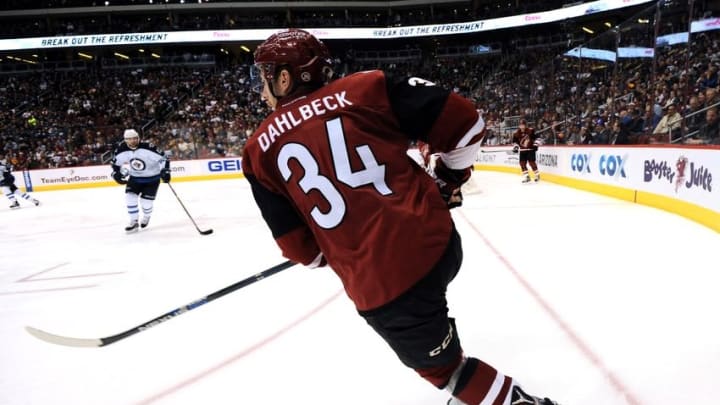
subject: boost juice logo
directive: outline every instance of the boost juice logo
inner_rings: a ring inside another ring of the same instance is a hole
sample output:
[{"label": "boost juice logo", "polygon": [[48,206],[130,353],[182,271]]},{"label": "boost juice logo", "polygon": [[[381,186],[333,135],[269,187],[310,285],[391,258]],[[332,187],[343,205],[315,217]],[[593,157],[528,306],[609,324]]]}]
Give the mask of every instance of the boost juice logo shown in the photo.
[{"label": "boost juice logo", "polygon": [[[712,174],[708,169],[701,165],[697,166],[685,156],[680,156],[675,163],[675,165],[670,164],[666,161],[644,160],[644,174],[643,179],[646,183],[654,181],[666,180],[669,184],[674,184],[676,194],[683,185],[688,189],[695,187],[700,188],[708,192],[712,192]],[[688,175],[689,170],[689,179],[687,179]]]}]

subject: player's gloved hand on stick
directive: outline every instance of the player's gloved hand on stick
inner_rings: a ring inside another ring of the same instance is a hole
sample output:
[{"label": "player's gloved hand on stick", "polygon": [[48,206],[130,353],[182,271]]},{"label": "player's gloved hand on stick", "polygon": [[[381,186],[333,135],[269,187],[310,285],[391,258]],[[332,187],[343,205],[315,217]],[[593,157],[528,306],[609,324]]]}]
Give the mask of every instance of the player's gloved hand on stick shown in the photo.
[{"label": "player's gloved hand on stick", "polygon": [[520,147],[519,145],[515,144],[513,147],[512,152],[515,153],[519,153]]},{"label": "player's gloved hand on stick", "polygon": [[127,181],[119,171],[113,171],[112,176],[113,178],[118,184],[122,185],[127,184]]},{"label": "player's gloved hand on stick", "polygon": [[171,175],[170,170],[166,169],[163,169],[160,173],[160,177],[163,182],[165,183],[169,183],[171,179]]},{"label": "player's gloved hand on stick", "polygon": [[443,197],[446,201],[448,205],[448,209],[452,209],[457,207],[462,206],[463,200],[463,196],[460,188],[459,188],[455,190],[454,190],[452,194],[448,196],[444,195],[443,196]]},{"label": "player's gloved hand on stick", "polygon": [[435,168],[436,182],[440,191],[442,198],[447,202],[450,209],[461,206],[462,205],[463,197],[461,191],[461,186],[470,179],[472,168],[458,169],[451,169],[447,167],[441,159],[438,159]]}]

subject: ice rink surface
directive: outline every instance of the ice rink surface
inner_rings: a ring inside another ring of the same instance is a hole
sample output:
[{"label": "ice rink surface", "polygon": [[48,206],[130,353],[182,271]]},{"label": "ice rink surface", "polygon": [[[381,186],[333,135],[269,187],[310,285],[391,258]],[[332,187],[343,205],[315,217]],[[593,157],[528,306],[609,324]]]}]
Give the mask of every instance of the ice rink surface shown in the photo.
[{"label": "ice rink surface", "polygon": [[[96,338],[116,334],[284,261],[265,226],[243,179],[173,184],[201,229],[215,229],[212,235],[200,236],[166,185],[162,184],[149,228],[128,236],[123,230],[127,217],[122,187],[33,193],[43,204],[11,211],[4,202],[0,210],[0,405],[233,405],[443,405],[448,397],[405,368],[356,313],[330,269],[311,270],[296,266],[131,337],[103,348],[69,348],[48,344],[29,335],[23,328],[28,325],[66,336]],[[720,379],[720,351],[718,233],[673,214],[548,183],[521,185],[519,175],[475,172],[479,193],[468,196],[463,207],[452,212],[465,247],[465,263],[449,291],[450,310],[467,353],[480,358],[521,382],[529,392],[552,397],[565,405],[657,405],[702,404],[715,397]]]}]

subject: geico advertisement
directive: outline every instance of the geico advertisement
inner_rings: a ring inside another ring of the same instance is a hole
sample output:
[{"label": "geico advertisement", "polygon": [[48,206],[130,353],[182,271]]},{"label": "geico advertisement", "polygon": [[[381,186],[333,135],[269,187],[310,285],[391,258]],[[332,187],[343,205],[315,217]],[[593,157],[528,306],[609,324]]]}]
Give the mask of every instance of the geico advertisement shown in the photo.
[{"label": "geico advertisement", "polygon": [[656,149],[644,149],[638,150],[637,161],[633,163],[632,170],[638,172],[638,179],[633,182],[636,189],[688,201],[707,208],[720,212],[720,191],[718,190],[720,179],[720,149],[658,148]]},{"label": "geico advertisement", "polygon": [[213,159],[204,161],[204,169],[209,173],[237,173],[242,172],[242,166],[240,158],[224,158],[222,159]]}]

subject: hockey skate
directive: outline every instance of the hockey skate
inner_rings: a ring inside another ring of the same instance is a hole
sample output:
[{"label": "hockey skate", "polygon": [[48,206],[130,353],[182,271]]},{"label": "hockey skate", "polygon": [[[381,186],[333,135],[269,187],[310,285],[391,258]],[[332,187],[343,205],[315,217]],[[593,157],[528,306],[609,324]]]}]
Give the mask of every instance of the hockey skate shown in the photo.
[{"label": "hockey skate", "polygon": [[150,219],[150,217],[148,216],[144,216],[140,223],[140,227],[143,228],[147,227],[149,223]]},{"label": "hockey skate", "polygon": [[20,208],[20,205],[18,201],[16,200],[9,206],[11,209]]},{"label": "hockey skate", "polygon": [[[530,395],[526,393],[518,386],[513,386],[511,396],[511,405],[559,405],[558,403],[547,398],[542,399]],[[468,405],[463,403],[463,402],[456,398],[450,398],[447,403],[447,405]]]},{"label": "hockey skate", "polygon": [[522,182],[523,183],[529,183],[531,181],[529,175],[524,175]]},{"label": "hockey skate", "polygon": [[540,174],[535,174],[534,182],[539,182],[540,178]]},{"label": "hockey skate", "polygon": [[139,225],[137,220],[132,220],[129,225],[124,228],[126,232],[130,233],[138,230]]},{"label": "hockey skate", "polygon": [[510,405],[559,405],[558,403],[547,398],[542,399],[537,397],[532,396],[526,393],[518,386],[513,386]]}]

